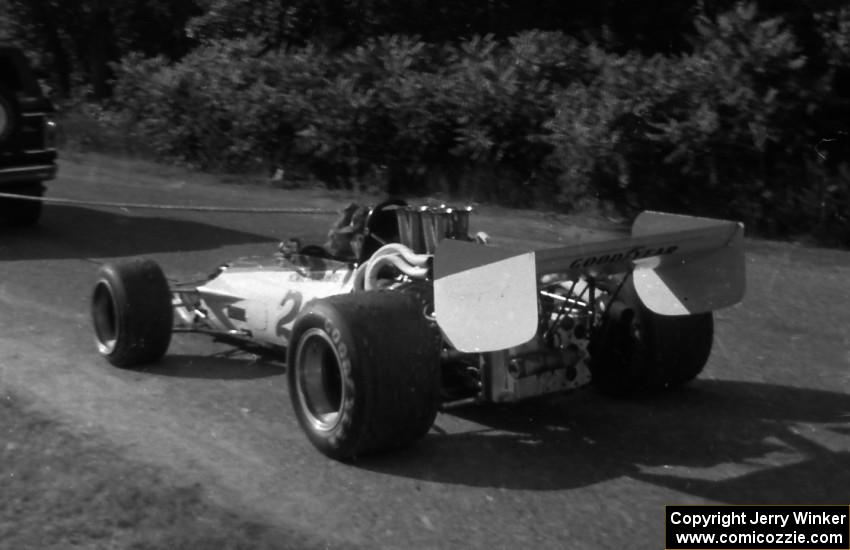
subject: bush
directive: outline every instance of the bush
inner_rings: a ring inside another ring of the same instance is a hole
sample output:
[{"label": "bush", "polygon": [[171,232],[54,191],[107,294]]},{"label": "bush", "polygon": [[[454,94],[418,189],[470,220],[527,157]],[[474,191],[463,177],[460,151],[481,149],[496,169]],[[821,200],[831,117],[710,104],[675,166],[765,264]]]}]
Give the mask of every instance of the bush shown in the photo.
[{"label": "bush", "polygon": [[435,166],[443,166],[450,177],[449,190],[458,190],[463,172],[476,170],[481,164],[504,164],[528,178],[549,152],[549,145],[534,139],[553,112],[550,94],[576,63],[563,61],[579,49],[576,43],[557,33],[533,33],[517,36],[505,47],[489,37],[477,37],[456,45],[438,48],[411,37],[390,36],[376,39],[336,57],[312,47],[255,57],[259,45],[248,41],[222,41],[202,47],[176,65],[157,58],[145,60],[128,56],[117,69],[116,99],[137,123],[142,134],[148,135],[160,153],[204,168],[237,169],[289,162],[304,163],[332,185],[348,185],[370,173],[385,173],[394,191],[429,192],[427,173]]},{"label": "bush", "polygon": [[619,56],[597,51],[592,58],[599,72],[590,83],[570,86],[558,95],[559,111],[546,125],[550,132],[546,139],[556,149],[550,159],[559,175],[559,201],[578,205],[592,197],[612,201],[628,213],[647,208],[741,219],[759,233],[786,236],[817,231],[824,218],[823,205],[838,197],[830,194],[814,161],[813,147],[823,135],[812,117],[828,92],[826,81],[803,74],[807,62],[779,18],[760,20],[753,6],[743,6],[712,21],[700,18],[692,54],[676,57],[645,57],[634,54]]},{"label": "bush", "polygon": [[327,64],[323,52],[309,48],[291,55],[271,58],[254,56],[257,44],[245,40],[219,42],[198,49],[178,63],[170,64],[159,58],[143,60],[136,56],[125,58],[117,69],[116,101],[138,124],[139,130],[149,137],[163,156],[176,158],[201,167],[228,170],[264,166],[284,156],[294,146],[297,130],[304,126],[311,110],[311,91],[324,90],[324,69]]},{"label": "bush", "polygon": [[837,85],[850,60],[846,29],[850,28],[850,8],[821,12],[817,20],[829,57],[814,70],[781,18],[761,18],[754,6],[742,5],[713,19],[698,17],[688,54],[648,56],[638,52],[614,53],[556,32],[527,31],[502,42],[485,35],[442,46],[405,36],[379,37],[339,53],[311,45],[275,52],[252,40],[221,40],[204,44],[178,63],[128,56],[117,69],[116,105],[161,155],[215,170],[267,169],[283,165],[305,167],[333,187],[352,187],[376,179],[391,193],[450,193],[519,205],[544,205],[568,211],[608,203],[629,214],[647,208],[740,219],[761,234],[789,236],[801,233],[835,236],[850,245],[849,196],[840,179],[848,170],[847,158],[833,145],[850,113]]}]

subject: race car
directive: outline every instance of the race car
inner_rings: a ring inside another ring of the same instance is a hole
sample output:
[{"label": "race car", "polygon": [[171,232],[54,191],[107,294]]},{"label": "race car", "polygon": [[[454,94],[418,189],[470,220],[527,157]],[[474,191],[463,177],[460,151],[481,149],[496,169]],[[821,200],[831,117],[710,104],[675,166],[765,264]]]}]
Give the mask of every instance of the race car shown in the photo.
[{"label": "race car", "polygon": [[166,353],[173,333],[194,332],[285,358],[290,398],[299,424],[313,445],[329,457],[344,460],[406,446],[426,435],[440,410],[461,404],[514,402],[591,385],[604,393],[622,396],[649,394],[684,384],[698,376],[709,358],[713,339],[713,310],[739,303],[744,293],[743,225],[737,222],[645,211],[634,220],[630,236],[523,252],[502,249],[469,236],[470,208],[412,206],[395,199],[370,208],[347,207],[324,247],[289,240],[267,257],[238,259],[222,265],[203,281],[171,284],[155,261],[135,259],[101,265],[93,290],[91,308],[97,349],[112,365],[134,368],[157,361]]}]

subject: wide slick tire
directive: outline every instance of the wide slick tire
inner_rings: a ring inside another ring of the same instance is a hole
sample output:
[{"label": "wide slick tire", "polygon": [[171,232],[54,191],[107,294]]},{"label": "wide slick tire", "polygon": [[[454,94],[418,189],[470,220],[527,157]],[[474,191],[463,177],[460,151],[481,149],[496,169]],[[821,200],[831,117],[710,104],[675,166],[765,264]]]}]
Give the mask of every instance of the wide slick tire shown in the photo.
[{"label": "wide slick tire", "polygon": [[701,373],[709,358],[713,342],[713,316],[711,312],[682,316],[663,316],[652,312],[642,304],[630,279],[623,287],[617,299],[628,313],[622,315],[618,318],[609,317],[594,334],[591,343],[591,367],[594,385],[601,393],[621,397],[636,397],[655,393],[680,386],[694,379]]},{"label": "wide slick tire", "polygon": [[435,326],[425,318],[419,300],[406,294],[390,291],[376,291],[335,296],[310,303],[296,321],[290,342],[287,366],[290,397],[299,424],[315,447],[331,458],[345,460],[406,446],[424,436],[433,424],[438,409],[440,336]]},{"label": "wide slick tire", "polygon": [[91,298],[91,312],[98,351],[113,365],[121,367],[131,367],[154,363],[165,354],[170,343],[173,324],[173,311],[169,286],[161,269],[154,261],[145,259],[135,259],[102,265]]}]

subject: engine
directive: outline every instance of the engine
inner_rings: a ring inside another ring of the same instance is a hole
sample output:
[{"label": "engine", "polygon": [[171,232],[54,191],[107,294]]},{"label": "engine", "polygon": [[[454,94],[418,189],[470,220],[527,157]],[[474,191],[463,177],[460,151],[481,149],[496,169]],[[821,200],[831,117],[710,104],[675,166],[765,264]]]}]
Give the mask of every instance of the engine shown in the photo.
[{"label": "engine", "polygon": [[[479,354],[463,353],[447,348],[443,351],[442,370],[443,402],[454,403],[477,401],[508,402],[573,389],[588,384],[590,377],[588,346],[594,329],[606,307],[608,293],[591,281],[551,275],[539,281],[538,302],[539,324],[536,336],[524,344],[502,351]],[[425,303],[425,311],[433,311],[433,303],[423,295],[421,282],[427,284],[430,260],[440,240],[448,238],[483,242],[486,237],[481,234],[471,237],[469,231],[470,206],[462,208],[400,205],[393,209],[398,227],[396,243],[387,244],[380,249],[361,267],[362,275],[355,277],[355,288],[371,289],[381,287],[376,275],[389,266],[407,282],[397,283],[399,290],[417,288],[416,292]]]},{"label": "engine", "polygon": [[472,208],[467,206],[458,208],[442,205],[438,206],[403,207],[396,210],[399,229],[399,241],[417,253],[433,254],[436,248],[437,243],[444,238],[473,240],[468,234],[469,230],[469,218]]},{"label": "engine", "polygon": [[590,382],[589,356],[588,347],[595,323],[605,303],[605,298],[593,285],[584,280],[555,280],[541,283],[539,294],[539,327],[535,338],[520,346],[503,351],[486,354],[485,358],[488,383],[483,387],[485,400],[497,402],[516,401],[536,396],[578,388]]}]

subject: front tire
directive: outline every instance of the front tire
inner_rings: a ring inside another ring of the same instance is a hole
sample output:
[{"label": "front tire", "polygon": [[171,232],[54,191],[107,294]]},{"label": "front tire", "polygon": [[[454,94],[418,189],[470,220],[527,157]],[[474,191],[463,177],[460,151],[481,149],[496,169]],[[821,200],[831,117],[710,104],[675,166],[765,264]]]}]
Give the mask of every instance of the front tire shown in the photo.
[{"label": "front tire", "polygon": [[621,397],[641,396],[680,386],[696,378],[702,371],[709,358],[713,342],[713,314],[709,312],[684,316],[664,316],[654,313],[644,306],[638,297],[631,279],[623,287],[618,298],[625,313],[617,318],[609,317],[596,331],[591,340],[591,367],[594,386],[603,394]]},{"label": "front tire", "polygon": [[166,352],[170,343],[173,323],[173,310],[171,302],[171,293],[166,279],[160,267],[151,260],[136,259],[112,264],[106,264],[100,269],[92,296],[91,311],[98,351],[114,366],[129,367],[152,363],[160,359]]},{"label": "front tire", "polygon": [[405,446],[424,436],[432,425],[437,412],[439,391],[439,332],[423,315],[421,304],[416,298],[394,291],[376,291],[335,296],[309,304],[294,325],[287,363],[290,397],[299,424],[315,447],[331,458],[345,460]]}]

